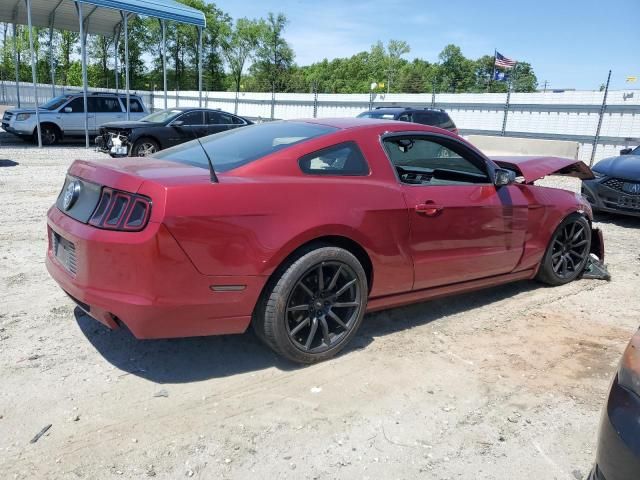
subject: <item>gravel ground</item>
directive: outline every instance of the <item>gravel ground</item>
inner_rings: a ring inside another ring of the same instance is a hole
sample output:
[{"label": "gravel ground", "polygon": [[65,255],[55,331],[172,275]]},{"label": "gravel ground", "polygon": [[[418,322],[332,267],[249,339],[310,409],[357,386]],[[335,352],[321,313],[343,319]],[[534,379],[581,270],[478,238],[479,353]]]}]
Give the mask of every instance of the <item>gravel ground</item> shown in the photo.
[{"label": "gravel ground", "polygon": [[[606,217],[597,222],[604,232],[612,282],[582,280],[559,288],[548,288],[528,281],[369,315],[350,349],[336,359],[301,369],[279,360],[251,335],[138,342],[125,330],[111,332],[80,312],[48,276],[43,262],[46,246],[45,214],[61,187],[65,171],[74,158],[105,158],[74,145],[38,150],[0,132],[0,289],[0,469],[3,478],[29,479],[174,478],[241,478],[476,479],[582,479],[594,459],[597,427],[607,389],[622,350],[640,322],[639,271],[640,220]],[[35,444],[29,441],[46,425],[53,425]],[[575,182],[552,180],[556,185],[576,189]]]}]

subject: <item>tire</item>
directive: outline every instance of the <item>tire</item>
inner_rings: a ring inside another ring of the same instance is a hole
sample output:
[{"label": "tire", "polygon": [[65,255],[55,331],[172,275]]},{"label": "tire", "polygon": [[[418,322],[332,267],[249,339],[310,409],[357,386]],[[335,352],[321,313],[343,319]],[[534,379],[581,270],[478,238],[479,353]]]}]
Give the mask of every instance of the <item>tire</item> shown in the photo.
[{"label": "tire", "polygon": [[[57,127],[52,125],[47,124],[43,125],[41,124],[40,128],[41,132],[42,145],[49,146],[57,144],[61,138],[61,134]],[[38,136],[38,132],[36,127],[33,136],[33,142],[37,143]]]},{"label": "tire", "polygon": [[367,303],[368,289],[367,277],[361,264],[353,254],[341,248],[319,244],[305,249],[276,271],[265,289],[254,314],[253,327],[258,337],[276,353],[296,363],[311,364],[331,358],[344,348],[356,333],[362,321]]},{"label": "tire", "polygon": [[590,254],[591,242],[591,226],[585,217],[576,213],[568,216],[557,228],[554,233],[541,263],[536,279],[541,282],[554,286],[566,284],[578,278],[582,275]]},{"label": "tire", "polygon": [[141,157],[150,155],[160,150],[159,144],[154,140],[150,138],[144,137],[135,141],[132,148],[130,152],[130,156],[135,157]]}]

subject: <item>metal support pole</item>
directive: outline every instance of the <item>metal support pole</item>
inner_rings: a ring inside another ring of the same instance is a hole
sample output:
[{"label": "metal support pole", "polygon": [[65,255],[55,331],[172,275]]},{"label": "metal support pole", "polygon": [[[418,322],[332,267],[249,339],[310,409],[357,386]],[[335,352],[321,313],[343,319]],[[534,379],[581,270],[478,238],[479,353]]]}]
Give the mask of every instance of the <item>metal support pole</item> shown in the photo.
[{"label": "metal support pole", "polygon": [[432,90],[431,107],[434,108],[435,108],[436,103],[435,99],[436,95],[436,87],[435,78],[432,82]]},{"label": "metal support pole", "polygon": [[18,49],[18,26],[14,22],[13,27],[14,49],[15,76],[16,80],[17,109],[21,107],[20,88],[19,68],[20,62],[20,55]]},{"label": "metal support pole", "polygon": [[55,82],[55,64],[53,48],[53,23],[51,20],[49,28],[49,50],[50,70],[51,80],[52,96],[54,99],[56,95]]},{"label": "metal support pole", "polygon": [[275,87],[275,83],[273,83],[272,86],[272,90],[271,109],[270,116],[271,120],[274,120],[275,118],[275,106],[276,100]]},{"label": "metal support pole", "polygon": [[603,120],[604,115],[606,110],[606,104],[611,76],[611,70],[609,70],[607,81],[604,92],[603,100],[599,114],[599,119],[595,136],[593,141],[592,150],[590,161],[590,167],[594,163],[596,151],[600,136],[601,128]]},{"label": "metal support pole", "polygon": [[118,50],[121,30],[121,26],[118,26],[114,31],[114,63],[115,85],[115,92],[117,96],[119,92],[119,79],[118,62],[119,52]]},{"label": "metal support pole", "polygon": [[508,89],[504,110],[503,122],[502,126],[501,135],[504,136],[506,131],[507,120],[509,111],[510,102],[510,98],[512,87],[511,81],[509,81]]},{"label": "metal support pole", "polygon": [[39,105],[37,87],[37,77],[36,64],[34,52],[32,25],[32,21],[31,0],[25,0],[27,11],[29,34],[30,53],[33,85],[34,91],[35,111],[38,142],[38,147],[42,148],[41,128],[39,118]]},{"label": "metal support pole", "polygon": [[130,120],[130,95],[129,88],[130,90],[129,73],[129,61],[128,38],[128,13],[125,14],[121,12],[121,14],[123,17],[124,27],[125,61],[125,78],[126,100],[126,120]]},{"label": "metal support pole", "polygon": [[199,107],[202,108],[202,82],[203,78],[202,63],[202,27],[198,26],[198,78],[199,100]]},{"label": "metal support pole", "polygon": [[164,110],[168,109],[168,102],[167,81],[166,58],[166,30],[165,19],[160,20],[162,33],[162,54],[163,76],[164,102]]},{"label": "metal support pole", "polygon": [[88,112],[88,81],[87,76],[86,53],[86,34],[82,3],[76,1],[75,3],[79,21],[81,49],[82,79],[83,77],[83,93],[84,115],[85,144],[86,148],[89,148],[89,135]]},{"label": "metal support pole", "polygon": [[239,92],[237,89],[235,93],[234,108],[234,114],[238,115],[238,108],[239,96]]},{"label": "metal support pole", "polygon": [[313,118],[317,118],[318,106],[318,85],[317,81],[314,81],[313,84],[314,101],[313,106]]}]

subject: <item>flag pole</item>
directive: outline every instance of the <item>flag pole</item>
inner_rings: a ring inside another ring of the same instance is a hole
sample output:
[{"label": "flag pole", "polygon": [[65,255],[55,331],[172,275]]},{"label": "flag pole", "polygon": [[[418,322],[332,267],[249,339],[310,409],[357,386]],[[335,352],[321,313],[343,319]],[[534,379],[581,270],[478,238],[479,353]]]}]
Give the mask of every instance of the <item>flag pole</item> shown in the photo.
[{"label": "flag pole", "polygon": [[496,50],[494,47],[494,55],[493,70],[491,76],[491,77],[489,80],[487,89],[487,93],[491,92],[490,91],[491,82],[495,79],[496,63],[497,48]]}]

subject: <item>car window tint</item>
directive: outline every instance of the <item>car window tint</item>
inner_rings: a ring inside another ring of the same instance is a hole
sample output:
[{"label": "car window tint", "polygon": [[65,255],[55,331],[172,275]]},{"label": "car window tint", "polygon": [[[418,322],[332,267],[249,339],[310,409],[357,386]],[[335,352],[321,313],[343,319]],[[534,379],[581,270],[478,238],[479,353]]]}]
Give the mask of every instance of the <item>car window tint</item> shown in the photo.
[{"label": "car window tint", "polygon": [[144,111],[141,104],[138,99],[134,98],[130,98],[130,104],[129,111],[132,112],[142,112]]},{"label": "car window tint", "polygon": [[232,116],[223,112],[219,112],[220,123],[228,125],[229,124],[233,124],[233,121]]},{"label": "car window tint", "polygon": [[300,158],[299,163],[301,169],[305,174],[322,175],[339,175],[350,176],[367,175],[369,172],[369,168],[363,155],[355,143],[348,142],[318,151]]},{"label": "car window tint", "polygon": [[203,111],[190,111],[192,112],[187,112],[182,115],[176,119],[183,122],[183,125],[203,125]]},{"label": "car window tint", "polygon": [[89,100],[93,100],[93,110],[92,109],[92,103],[89,103],[89,112],[93,111],[103,113],[113,113],[122,111],[118,99],[114,97],[95,97]]},{"label": "car window tint", "polygon": [[434,141],[418,138],[405,137],[386,139],[383,143],[391,161],[398,171],[400,179],[405,183],[432,185],[480,183],[488,183],[488,177],[485,171],[479,167],[477,163],[465,158],[450,148]]},{"label": "car window tint", "polygon": [[207,111],[206,114],[206,123],[210,125],[216,125],[220,123],[220,119],[218,114],[217,112]]},{"label": "car window tint", "polygon": [[82,97],[78,97],[73,100],[68,104],[64,107],[66,108],[68,107],[72,108],[72,113],[83,113],[84,111],[84,98]]},{"label": "car window tint", "polygon": [[245,124],[245,121],[242,119],[238,117],[234,116],[232,116],[232,120],[234,124],[238,125],[242,125]]},{"label": "car window tint", "polygon": [[406,113],[408,114],[403,114],[397,119],[400,121],[410,122],[411,121],[411,117],[410,114]]},{"label": "car window tint", "polygon": [[230,130],[206,137],[201,140],[202,146],[197,141],[192,141],[155,153],[153,158],[160,158],[170,161],[192,165],[208,169],[208,163],[206,155],[204,155],[203,148],[210,153],[216,172],[225,172],[244,165],[268,155],[316,137],[335,132],[336,128],[323,125],[312,124],[304,122],[282,121],[275,121]]}]

